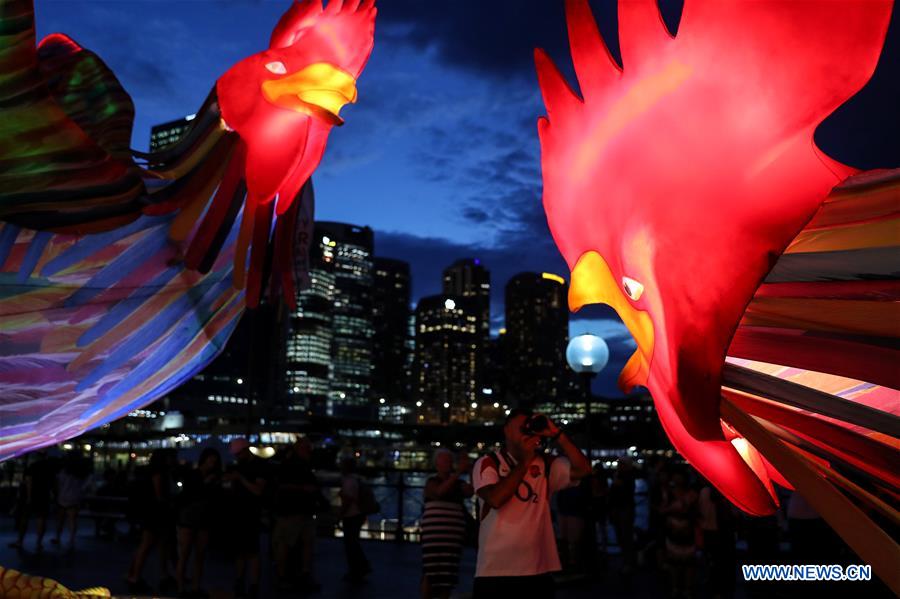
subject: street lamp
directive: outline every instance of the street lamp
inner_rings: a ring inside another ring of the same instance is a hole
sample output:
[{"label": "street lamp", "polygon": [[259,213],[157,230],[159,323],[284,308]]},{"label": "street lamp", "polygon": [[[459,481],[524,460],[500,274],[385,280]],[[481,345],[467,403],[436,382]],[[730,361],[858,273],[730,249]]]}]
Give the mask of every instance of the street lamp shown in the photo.
[{"label": "street lamp", "polygon": [[592,397],[591,384],[594,377],[607,365],[609,358],[609,350],[605,341],[600,337],[589,333],[573,337],[569,342],[566,352],[566,359],[571,369],[579,375],[584,386],[585,396],[585,419],[587,439],[587,455],[590,462],[592,457],[591,418],[591,401]]}]

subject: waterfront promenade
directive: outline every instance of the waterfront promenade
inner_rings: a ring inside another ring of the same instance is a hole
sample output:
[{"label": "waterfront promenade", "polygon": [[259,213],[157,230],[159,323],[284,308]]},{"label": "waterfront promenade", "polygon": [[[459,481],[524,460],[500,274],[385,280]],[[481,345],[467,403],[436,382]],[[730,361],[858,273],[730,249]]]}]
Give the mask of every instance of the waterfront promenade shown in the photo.
[{"label": "waterfront promenade", "polygon": [[[25,551],[18,551],[7,546],[14,538],[11,518],[0,516],[0,564],[30,573],[52,576],[74,590],[99,585],[107,586],[117,597],[133,597],[126,592],[124,577],[136,543],[124,539],[115,541],[95,538],[91,522],[83,520],[74,552],[70,553],[49,543],[53,535],[48,531],[42,553],[35,553],[33,527],[27,536]],[[420,545],[413,543],[397,543],[389,541],[363,541],[365,550],[373,566],[373,572],[365,584],[353,585],[342,580],[346,568],[341,539],[321,538],[317,540],[316,570],[323,589],[312,597],[344,599],[349,598],[395,599],[419,597]],[[665,597],[663,588],[654,577],[638,576],[630,593],[615,573],[616,563],[615,558],[609,568],[610,574],[592,581],[576,580],[565,583],[557,596],[564,599],[599,597],[614,599],[621,597]],[[207,563],[205,585],[212,599],[230,599],[233,577],[231,562],[213,546]],[[296,592],[280,592],[274,587],[274,572],[265,537],[263,542],[261,599],[285,599],[301,596]],[[475,549],[466,549],[461,566],[461,580],[454,597],[470,597],[475,565]],[[158,570],[156,556],[152,555],[145,568],[146,580],[155,586]]]}]

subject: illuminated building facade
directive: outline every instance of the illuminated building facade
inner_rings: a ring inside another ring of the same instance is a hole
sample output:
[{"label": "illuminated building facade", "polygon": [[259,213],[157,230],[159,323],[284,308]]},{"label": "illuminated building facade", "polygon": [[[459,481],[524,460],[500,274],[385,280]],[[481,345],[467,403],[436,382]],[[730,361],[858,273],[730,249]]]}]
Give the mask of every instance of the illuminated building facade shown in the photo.
[{"label": "illuminated building facade", "polygon": [[482,342],[488,340],[490,329],[490,273],[481,263],[479,259],[466,258],[457,261],[443,271],[443,294],[472,299],[477,315],[477,326]]},{"label": "illuminated building facade", "polygon": [[151,152],[163,150],[177,142],[190,126],[195,116],[192,114],[180,119],[156,125],[151,127],[150,145],[149,148]]},{"label": "illuminated building facade", "polygon": [[375,414],[371,393],[374,327],[373,322],[373,232],[371,228],[336,222],[316,222],[315,233],[322,248],[322,260],[334,270],[334,292],[332,312],[331,373],[328,401],[326,412],[330,415],[354,418],[373,418]]},{"label": "illuminated building facade", "polygon": [[315,239],[310,248],[310,287],[297,293],[297,310],[290,316],[290,326],[285,347],[287,411],[300,411],[323,416],[327,411],[331,379],[331,359],[333,335],[333,312],[335,292],[334,260],[324,260],[325,255],[331,253],[329,246],[322,241],[322,235],[317,232]]},{"label": "illuminated building facade", "polygon": [[396,408],[408,408],[410,394],[408,372],[411,348],[409,336],[410,302],[411,297],[410,286],[411,281],[409,264],[403,261],[384,258],[375,258],[373,274],[373,347],[372,395],[378,403],[379,417],[395,421],[406,413]]},{"label": "illuminated building facade", "polygon": [[505,310],[506,330],[503,336],[503,347],[505,370],[505,396],[510,405],[531,407],[543,403],[555,403],[567,397],[571,376],[565,357],[568,335],[569,313],[567,303],[568,286],[561,277],[548,273],[523,272],[510,279],[505,288]]},{"label": "illuminated building facade", "polygon": [[442,294],[422,298],[416,308],[414,383],[415,412],[418,421],[434,423],[468,422],[477,416],[479,393],[477,374],[481,333],[478,324],[482,309],[476,298]]}]

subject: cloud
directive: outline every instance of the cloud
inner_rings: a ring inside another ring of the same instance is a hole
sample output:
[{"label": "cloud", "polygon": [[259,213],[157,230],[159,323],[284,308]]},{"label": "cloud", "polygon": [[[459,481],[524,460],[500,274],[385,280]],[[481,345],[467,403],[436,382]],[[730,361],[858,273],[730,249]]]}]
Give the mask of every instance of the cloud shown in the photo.
[{"label": "cloud", "polygon": [[[489,2],[462,1],[449,3],[425,2],[418,0],[390,0],[379,5],[380,25],[390,30],[390,40],[412,45],[433,52],[445,63],[489,76],[500,76],[507,80],[511,77],[527,79],[533,78],[532,52],[535,47],[543,47],[565,71],[571,73],[563,2],[523,2],[519,0],[493,0]],[[619,61],[617,21],[617,1],[593,0],[590,3],[599,28],[613,56]],[[660,0],[659,5],[662,16],[670,30],[676,30],[685,0]]]}]

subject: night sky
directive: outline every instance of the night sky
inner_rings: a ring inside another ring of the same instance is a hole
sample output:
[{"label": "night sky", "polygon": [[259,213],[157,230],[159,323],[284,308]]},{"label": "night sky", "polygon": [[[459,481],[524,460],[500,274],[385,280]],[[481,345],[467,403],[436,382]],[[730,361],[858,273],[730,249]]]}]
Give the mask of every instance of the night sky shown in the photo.
[{"label": "night sky", "polygon": [[[371,226],[376,232],[376,255],[404,259],[412,263],[414,299],[440,291],[440,270],[459,257],[479,257],[492,273],[494,330],[502,326],[504,284],[513,273],[528,270],[569,274],[550,237],[540,202],[541,188],[536,118],[544,113],[533,69],[532,48],[544,47],[574,82],[567,52],[563,0],[378,0],[375,49],[358,85],[360,102],[341,111],[347,125],[333,130],[324,159],[316,174],[317,218]],[[133,148],[147,150],[150,126],[196,111],[222,72],[242,58],[265,49],[273,26],[289,5],[288,1],[193,0],[161,1],[35,0],[38,36],[61,30],[101,56],[118,76],[137,106]],[[896,8],[881,61],[871,83],[820,126],[816,142],[831,156],[859,168],[900,167],[900,26]],[[607,395],[618,395],[614,380],[635,345],[613,312],[597,307],[573,325],[573,333],[590,330],[606,337],[613,357],[594,390]],[[618,60],[615,1],[592,1],[601,31]],[[663,15],[671,30],[677,28],[681,2],[662,1]]]}]

